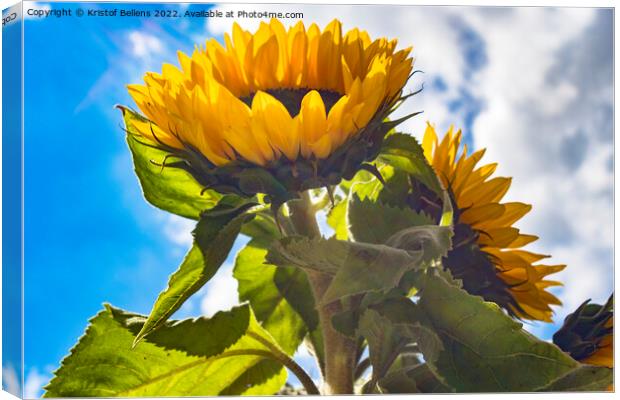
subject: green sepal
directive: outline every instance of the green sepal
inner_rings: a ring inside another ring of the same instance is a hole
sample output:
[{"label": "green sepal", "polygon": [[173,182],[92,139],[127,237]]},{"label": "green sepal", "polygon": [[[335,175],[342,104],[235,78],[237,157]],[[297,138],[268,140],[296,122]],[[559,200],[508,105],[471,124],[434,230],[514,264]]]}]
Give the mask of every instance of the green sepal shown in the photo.
[{"label": "green sepal", "polygon": [[599,350],[599,346],[602,340],[607,337],[613,335],[613,328],[609,323],[613,318],[613,293],[604,305],[594,304],[587,300],[583,303],[572,313],[566,317],[562,326],[553,336],[553,342],[577,360],[582,360],[587,358]]},{"label": "green sepal", "polygon": [[185,170],[178,168],[161,166],[163,165],[169,153],[154,146],[136,132],[133,121],[137,119],[144,121],[143,117],[125,107],[118,106],[123,114],[127,134],[126,139],[133,158],[134,169],[140,183],[144,197],[149,203],[158,208],[191,219],[198,219],[201,213],[212,208],[217,205],[222,195],[212,190],[206,190]]}]

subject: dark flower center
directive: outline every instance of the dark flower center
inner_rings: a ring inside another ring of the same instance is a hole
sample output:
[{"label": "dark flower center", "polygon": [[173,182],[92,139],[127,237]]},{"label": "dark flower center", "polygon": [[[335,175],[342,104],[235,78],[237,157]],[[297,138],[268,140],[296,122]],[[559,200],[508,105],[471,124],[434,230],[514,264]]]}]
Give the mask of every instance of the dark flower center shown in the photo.
[{"label": "dark flower center", "polygon": [[[468,293],[482,297],[487,301],[494,302],[506,310],[509,314],[514,315],[514,310],[524,312],[510,291],[511,286],[501,279],[498,273],[502,270],[498,260],[494,260],[491,255],[482,250],[478,243],[479,236],[484,234],[473,229],[467,224],[459,222],[459,218],[462,211],[457,208],[452,192],[450,195],[454,209],[454,234],[452,240],[452,248],[442,260],[443,267],[450,271],[453,277],[462,281],[463,287]],[[413,188],[408,197],[408,202],[411,208],[418,212],[423,212],[430,216],[436,221],[440,221],[442,210],[442,202],[438,195],[417,180],[412,179]]]},{"label": "dark flower center", "polygon": [[[298,89],[269,89],[264,91],[273,96],[285,106],[291,116],[294,117],[299,114],[303,97],[309,92],[315,89],[307,88],[302,88]],[[319,89],[318,91],[322,99],[326,109],[327,114],[330,110],[343,95],[337,92],[328,90]],[[251,106],[255,93],[253,93],[248,96],[242,97],[240,98],[246,105]]]}]

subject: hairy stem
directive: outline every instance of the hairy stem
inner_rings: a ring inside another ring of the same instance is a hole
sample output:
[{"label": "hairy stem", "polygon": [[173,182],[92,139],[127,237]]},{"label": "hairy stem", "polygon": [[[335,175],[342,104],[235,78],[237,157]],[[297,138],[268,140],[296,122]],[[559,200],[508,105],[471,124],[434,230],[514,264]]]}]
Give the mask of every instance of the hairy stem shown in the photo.
[{"label": "hairy stem", "polygon": [[247,333],[253,338],[269,348],[271,352],[269,357],[281,363],[297,377],[302,384],[309,395],[319,395],[320,393],[313,380],[300,365],[296,363],[293,359],[276,347],[270,342],[254,332]]},{"label": "hairy stem", "polygon": [[[353,375],[355,366],[356,348],[355,340],[341,334],[334,329],[331,322],[333,316],[343,310],[339,301],[317,306],[324,344],[324,355],[325,365],[323,394],[353,394]],[[289,208],[291,212],[290,218],[297,234],[312,237],[317,237],[321,235],[315,216],[315,210],[310,199],[309,192],[304,192],[300,200],[289,202]],[[332,279],[329,275],[313,271],[307,271],[308,277],[316,301],[320,302]]]}]

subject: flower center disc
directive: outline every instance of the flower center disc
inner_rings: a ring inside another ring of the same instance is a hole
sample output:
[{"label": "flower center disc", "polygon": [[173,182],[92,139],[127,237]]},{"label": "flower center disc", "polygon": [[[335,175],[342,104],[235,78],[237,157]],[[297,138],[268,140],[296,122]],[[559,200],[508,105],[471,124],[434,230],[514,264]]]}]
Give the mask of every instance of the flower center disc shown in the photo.
[{"label": "flower center disc", "polygon": [[[299,114],[302,100],[307,93],[316,89],[306,88],[301,88],[297,89],[268,89],[264,91],[274,97],[283,104],[291,116],[294,117]],[[319,89],[321,90],[317,90],[321,97],[325,106],[326,112],[327,114],[330,110],[343,95],[334,91]],[[254,92],[248,96],[242,97],[239,99],[250,107],[255,94]]]}]

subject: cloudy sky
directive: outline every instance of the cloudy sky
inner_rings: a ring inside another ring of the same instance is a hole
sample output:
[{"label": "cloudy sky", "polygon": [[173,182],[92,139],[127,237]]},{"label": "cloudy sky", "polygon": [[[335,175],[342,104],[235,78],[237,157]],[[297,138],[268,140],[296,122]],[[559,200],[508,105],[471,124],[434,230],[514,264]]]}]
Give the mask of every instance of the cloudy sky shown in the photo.
[{"label": "cloudy sky", "polygon": [[[518,224],[523,231],[542,237],[530,249],[553,255],[552,261],[569,265],[558,277],[565,285],[556,292],[566,306],[556,310],[556,324],[587,297],[602,303],[613,289],[613,144],[613,14],[610,10],[595,9],[366,6],[216,5],[217,10],[269,10],[304,12],[304,21],[324,25],[337,16],[346,28],[361,27],[374,36],[397,38],[402,47],[413,46],[417,69],[425,71],[410,81],[408,91],[424,86],[424,92],[408,102],[403,112],[425,111],[401,128],[420,138],[427,120],[444,132],[451,124],[463,128],[468,142],[477,148],[488,148],[484,160],[499,163],[498,174],[515,177],[507,198],[533,204],[533,211]],[[120,126],[120,115],[112,108],[115,103],[132,104],[123,85],[138,82],[146,70],[160,70],[162,62],[176,62],[176,50],[190,52],[195,44],[230,30],[233,19],[175,21],[131,18],[102,18],[94,19],[28,19],[26,30],[29,51],[26,55],[26,197],[26,245],[26,396],[36,397],[52,371],[83,331],[88,318],[97,312],[104,301],[145,314],[190,245],[193,223],[149,207],[142,199]],[[179,311],[177,317],[212,313],[236,303],[230,259],[215,278]],[[548,340],[556,327],[531,324],[528,328]],[[243,26],[252,30],[260,21],[251,19],[235,19]],[[12,367],[4,363],[4,385],[11,385]],[[151,7],[123,5],[125,9]],[[77,6],[54,4],[56,8]]]}]

